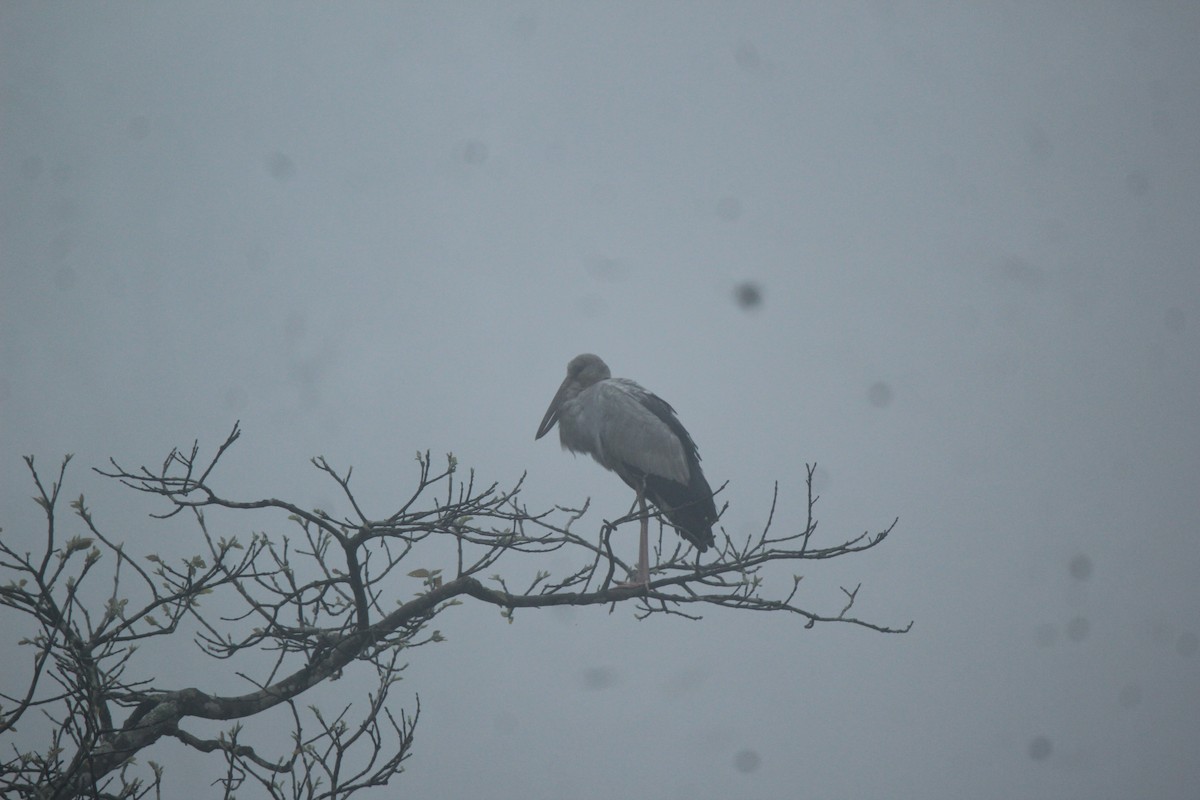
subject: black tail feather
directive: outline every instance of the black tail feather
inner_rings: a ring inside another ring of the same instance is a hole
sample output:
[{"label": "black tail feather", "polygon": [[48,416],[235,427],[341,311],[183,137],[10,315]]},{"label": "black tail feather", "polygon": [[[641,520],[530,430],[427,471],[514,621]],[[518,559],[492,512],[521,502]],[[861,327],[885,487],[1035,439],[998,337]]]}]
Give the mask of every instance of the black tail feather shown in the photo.
[{"label": "black tail feather", "polygon": [[630,470],[632,480],[625,478],[635,491],[644,487],[645,498],[658,508],[675,529],[700,552],[704,552],[715,543],[712,526],[718,520],[712,491],[697,464],[692,470],[692,478],[688,486],[675,481],[652,475],[644,475],[635,470]]}]

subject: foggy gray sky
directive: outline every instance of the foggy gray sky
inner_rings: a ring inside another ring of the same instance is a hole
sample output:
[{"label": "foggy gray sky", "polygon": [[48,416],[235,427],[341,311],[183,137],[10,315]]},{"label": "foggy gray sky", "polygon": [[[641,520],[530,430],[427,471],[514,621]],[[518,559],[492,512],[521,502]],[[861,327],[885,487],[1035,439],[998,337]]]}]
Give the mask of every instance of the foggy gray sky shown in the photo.
[{"label": "foggy gray sky", "polygon": [[[322,505],[335,496],[307,462],[316,453],[353,468],[362,501],[381,512],[412,488],[415,450],[450,451],[485,479],[513,483],[524,471],[530,508],[593,500],[592,526],[627,509],[631,494],[615,477],[532,436],[570,357],[589,350],[671,402],[697,441],[713,485],[729,480],[726,531],[760,530],[779,480],[778,526],[803,525],[803,463],[821,463],[820,533],[831,540],[902,521],[882,547],[842,562],[805,564],[806,606],[840,609],[839,585],[861,584],[859,614],[882,624],[916,623],[905,637],[731,612],[636,623],[632,607],[520,614],[509,626],[491,609],[457,608],[438,622],[448,642],[416,653],[392,703],[424,710],[409,770],[379,796],[448,797],[1195,797],[1200,741],[1200,492],[1200,7],[1186,3],[270,4],[6,4],[0,8],[0,522],[5,538],[39,540],[38,512],[20,455],[34,453],[46,467],[75,452],[66,494],[86,493],[97,519],[136,550],[190,549],[191,529],[148,521],[150,505],[89,472],[108,458],[150,464],[196,437],[214,448],[238,418],[246,430],[218,481],[232,494]],[[177,787],[208,787],[217,765],[164,741],[153,754]],[[229,516],[229,533],[284,532],[283,519]],[[742,308],[734,290],[747,280],[761,289],[761,306]]]}]

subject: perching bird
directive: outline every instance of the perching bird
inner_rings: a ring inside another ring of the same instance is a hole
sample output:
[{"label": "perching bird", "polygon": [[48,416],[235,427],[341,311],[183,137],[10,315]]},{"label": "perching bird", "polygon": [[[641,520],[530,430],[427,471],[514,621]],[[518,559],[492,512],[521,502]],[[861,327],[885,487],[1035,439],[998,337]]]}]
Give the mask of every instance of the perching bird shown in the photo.
[{"label": "perching bird", "polygon": [[539,439],[558,423],[562,447],[573,452],[590,454],[599,464],[621,477],[636,493],[642,522],[636,585],[648,586],[648,518],[645,500],[652,502],[684,538],[702,552],[714,544],[712,529],[717,517],[712,491],[702,472],[696,445],[669,404],[631,380],[612,378],[608,366],[595,354],[582,354],[570,360],[565,378],[549,406],[534,438]]}]

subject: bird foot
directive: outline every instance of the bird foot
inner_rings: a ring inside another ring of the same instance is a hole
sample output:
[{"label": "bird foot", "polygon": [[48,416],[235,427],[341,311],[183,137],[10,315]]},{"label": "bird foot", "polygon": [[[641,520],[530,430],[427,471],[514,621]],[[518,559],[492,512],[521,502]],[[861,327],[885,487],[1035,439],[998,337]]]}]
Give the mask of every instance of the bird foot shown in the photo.
[{"label": "bird foot", "polygon": [[614,583],[615,588],[631,588],[649,590],[650,580],[648,572],[640,572],[631,580]]}]

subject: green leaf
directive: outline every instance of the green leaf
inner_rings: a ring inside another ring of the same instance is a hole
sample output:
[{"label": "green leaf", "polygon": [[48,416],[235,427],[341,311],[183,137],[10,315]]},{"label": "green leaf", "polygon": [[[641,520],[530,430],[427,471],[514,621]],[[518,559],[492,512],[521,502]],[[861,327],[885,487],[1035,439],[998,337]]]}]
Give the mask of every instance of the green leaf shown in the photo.
[{"label": "green leaf", "polygon": [[429,570],[423,568],[419,568],[412,571],[407,574],[411,577],[418,578],[428,578],[431,574]]}]

